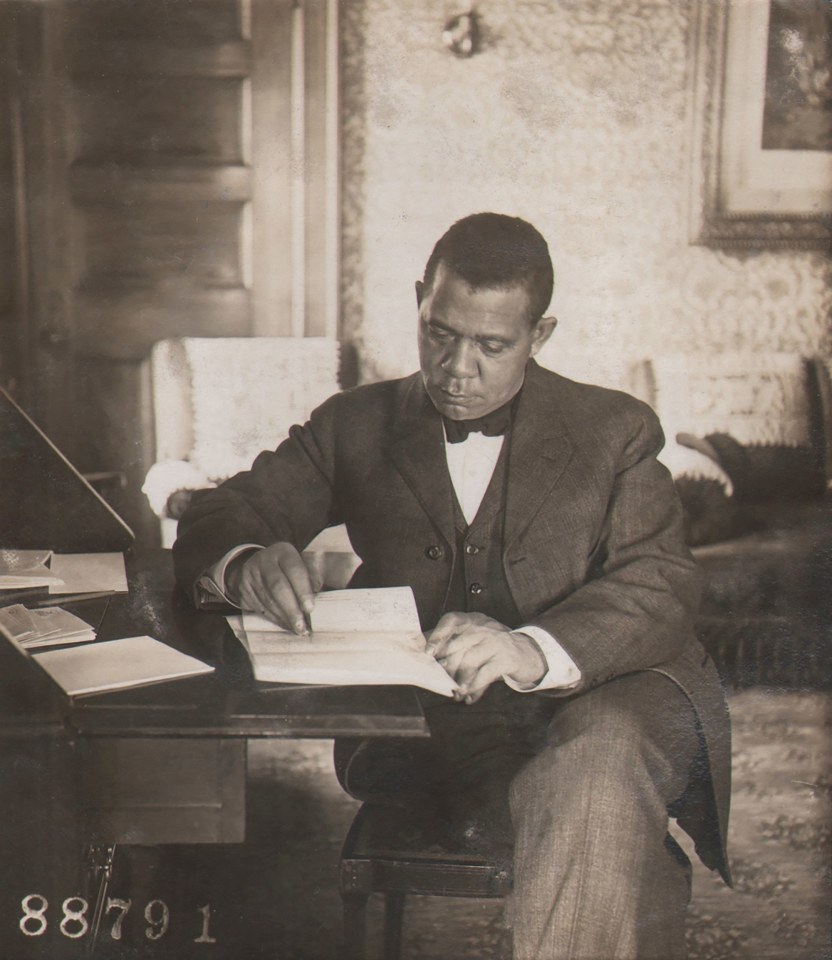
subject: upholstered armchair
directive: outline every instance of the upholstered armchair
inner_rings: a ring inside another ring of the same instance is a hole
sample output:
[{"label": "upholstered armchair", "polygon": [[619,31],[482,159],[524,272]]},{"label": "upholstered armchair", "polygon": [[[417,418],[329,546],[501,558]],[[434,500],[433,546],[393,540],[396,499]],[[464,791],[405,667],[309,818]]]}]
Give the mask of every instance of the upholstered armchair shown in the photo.
[{"label": "upholstered armchair", "polygon": [[[159,520],[163,547],[173,544],[177,521],[187,505],[193,490],[210,487],[249,466],[260,450],[273,449],[287,436],[290,427],[307,419],[310,411],[338,390],[339,347],[337,341],[325,338],[254,337],[246,338],[176,338],[157,342],[149,359],[155,434],[155,459],[142,488]],[[334,587],[346,582],[356,563],[343,527],[324,531],[308,548],[320,565],[326,565],[325,580]]]}]

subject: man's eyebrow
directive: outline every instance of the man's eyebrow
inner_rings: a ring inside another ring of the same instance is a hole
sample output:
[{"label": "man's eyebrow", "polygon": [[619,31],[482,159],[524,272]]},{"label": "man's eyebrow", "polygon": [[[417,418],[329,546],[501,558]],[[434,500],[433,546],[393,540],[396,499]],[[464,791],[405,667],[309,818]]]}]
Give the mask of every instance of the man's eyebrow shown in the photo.
[{"label": "man's eyebrow", "polygon": [[[514,340],[503,337],[497,334],[484,334],[473,338],[479,343],[489,342],[507,346],[512,344]],[[458,336],[462,335],[460,332],[438,319],[431,316],[427,318],[428,325],[438,328],[448,333]]]},{"label": "man's eyebrow", "polygon": [[428,325],[442,329],[444,331],[458,335],[458,332],[440,320],[433,316],[428,316],[427,321]]}]

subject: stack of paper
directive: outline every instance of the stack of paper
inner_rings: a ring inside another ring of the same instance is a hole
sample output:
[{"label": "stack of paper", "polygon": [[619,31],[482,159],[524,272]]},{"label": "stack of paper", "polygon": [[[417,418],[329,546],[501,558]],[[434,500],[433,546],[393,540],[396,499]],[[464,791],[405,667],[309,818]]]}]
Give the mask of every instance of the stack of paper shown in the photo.
[{"label": "stack of paper", "polygon": [[23,550],[0,548],[0,590],[23,590],[47,587],[50,594],[126,593],[128,589],[124,559],[121,553],[54,554],[51,550]]},{"label": "stack of paper", "polygon": [[95,631],[82,619],[59,607],[51,607],[28,609],[23,605],[15,604],[0,609],[0,633],[25,649],[90,641],[95,638]]},{"label": "stack of paper", "polygon": [[13,590],[60,585],[60,577],[48,567],[52,552],[48,550],[21,550],[0,548],[0,590]]},{"label": "stack of paper", "polygon": [[213,667],[148,636],[138,636],[103,642],[97,642],[84,647],[42,652],[31,657],[71,696],[82,696],[144,686],[212,672]]}]

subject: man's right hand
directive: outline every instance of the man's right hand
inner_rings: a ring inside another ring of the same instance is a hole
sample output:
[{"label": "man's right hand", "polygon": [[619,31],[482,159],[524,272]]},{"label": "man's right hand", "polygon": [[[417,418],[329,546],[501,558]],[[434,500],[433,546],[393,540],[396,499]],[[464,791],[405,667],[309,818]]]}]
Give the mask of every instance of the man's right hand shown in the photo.
[{"label": "man's right hand", "polygon": [[231,562],[225,573],[225,593],[243,609],[261,613],[280,626],[297,634],[309,633],[308,619],[314,606],[315,595],[321,588],[320,577],[291,543],[279,542],[270,546],[242,556]]}]

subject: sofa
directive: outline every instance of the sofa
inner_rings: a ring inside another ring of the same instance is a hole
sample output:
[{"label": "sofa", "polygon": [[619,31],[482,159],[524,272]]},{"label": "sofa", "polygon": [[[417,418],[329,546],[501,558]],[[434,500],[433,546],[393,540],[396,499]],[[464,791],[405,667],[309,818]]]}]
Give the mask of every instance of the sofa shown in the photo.
[{"label": "sofa", "polygon": [[634,388],[657,410],[669,440],[662,458],[673,474],[684,507],[687,536],[703,572],[704,589],[698,628],[702,641],[714,657],[727,684],[734,686],[826,687],[832,680],[832,539],[830,523],[832,519],[832,362],[826,358],[781,354],[756,355],[726,353],[717,357],[675,356],[645,361],[636,374]]}]

